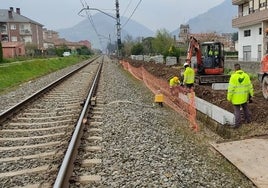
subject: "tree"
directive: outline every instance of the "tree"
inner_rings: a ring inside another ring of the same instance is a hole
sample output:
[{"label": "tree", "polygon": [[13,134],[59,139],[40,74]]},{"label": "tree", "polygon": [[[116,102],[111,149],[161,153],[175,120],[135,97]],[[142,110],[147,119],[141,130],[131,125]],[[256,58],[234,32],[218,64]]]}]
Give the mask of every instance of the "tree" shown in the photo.
[{"label": "tree", "polygon": [[148,54],[147,55],[155,53],[154,52],[152,45],[152,42],[154,38],[152,37],[146,37],[148,38],[144,38],[142,41],[142,43],[144,50],[144,54]]},{"label": "tree", "polygon": [[3,52],[1,40],[0,42],[0,63],[3,62]]},{"label": "tree", "polygon": [[62,44],[62,45],[56,48],[55,51],[58,56],[62,56],[63,52],[68,51],[70,52],[71,50],[67,48],[69,47],[65,44]]},{"label": "tree", "polygon": [[179,57],[180,55],[180,49],[175,47],[173,44],[169,49],[167,55],[168,56],[172,56]]},{"label": "tree", "polygon": [[152,41],[152,46],[153,50],[157,53],[162,54],[164,55],[174,43],[174,41],[172,37],[168,32],[167,30],[163,29],[162,30],[158,30],[156,36]]},{"label": "tree", "polygon": [[137,43],[139,44],[136,44],[132,47],[131,52],[131,54],[136,55],[143,55],[144,53],[144,49],[142,44],[141,43]]},{"label": "tree", "polygon": [[78,54],[81,55],[91,55],[92,53],[88,47],[86,46],[82,46],[81,48],[77,49]]},{"label": "tree", "polygon": [[30,56],[34,56],[35,54],[36,49],[37,51],[37,45],[29,42],[27,42],[25,46],[26,54],[26,55]]},{"label": "tree", "polygon": [[231,38],[233,43],[236,41],[238,41],[238,32],[234,32],[236,33],[233,33]]},{"label": "tree", "polygon": [[122,51],[122,55],[128,57],[126,56],[130,56],[132,52],[131,51],[132,47],[135,45],[135,41],[134,41],[132,36],[128,35],[124,38],[124,39]]}]

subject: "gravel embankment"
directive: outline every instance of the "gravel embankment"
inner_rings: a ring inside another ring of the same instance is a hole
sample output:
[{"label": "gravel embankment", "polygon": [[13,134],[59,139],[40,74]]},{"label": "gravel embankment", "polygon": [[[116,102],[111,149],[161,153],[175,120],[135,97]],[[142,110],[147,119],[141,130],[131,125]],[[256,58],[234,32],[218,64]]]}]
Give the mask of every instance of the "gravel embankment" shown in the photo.
[{"label": "gravel embankment", "polygon": [[104,146],[103,159],[103,169],[100,173],[103,179],[101,187],[139,187],[226,187],[254,187],[251,182],[234,167],[217,153],[213,151],[208,143],[204,132],[196,134],[190,130],[188,122],[178,114],[166,106],[162,107],[153,104],[153,94],[142,84],[121,68],[119,64],[110,62],[105,64],[103,77],[105,85],[105,101],[103,133]]},{"label": "gravel embankment", "polygon": [[[104,85],[104,100],[105,104],[103,122],[103,138],[102,167],[99,173],[102,177],[102,182],[99,187],[183,187],[192,187],[199,188],[203,187],[220,188],[250,188],[255,186],[224,158],[212,149],[208,142],[208,135],[203,134],[203,131],[196,133],[190,130],[187,120],[166,106],[163,107],[153,104],[153,94],[139,81],[138,81],[125,71],[121,67],[117,62],[105,61],[102,77],[102,81]],[[26,96],[36,91],[43,85],[61,76],[62,70],[58,72],[29,83],[23,85],[15,91],[0,96],[0,113],[10,104],[15,102],[15,100],[19,100],[19,96]]]}]

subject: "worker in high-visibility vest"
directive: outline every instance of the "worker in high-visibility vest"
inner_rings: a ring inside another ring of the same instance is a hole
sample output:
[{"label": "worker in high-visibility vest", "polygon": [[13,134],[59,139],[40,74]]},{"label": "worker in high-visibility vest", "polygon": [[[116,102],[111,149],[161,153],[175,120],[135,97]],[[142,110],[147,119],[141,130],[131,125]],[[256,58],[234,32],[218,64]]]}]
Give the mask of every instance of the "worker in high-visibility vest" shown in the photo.
[{"label": "worker in high-visibility vest", "polygon": [[213,50],[211,48],[208,53],[209,56],[213,56]]},{"label": "worker in high-visibility vest", "polygon": [[185,70],[183,74],[184,79],[183,80],[183,86],[184,84],[187,88],[191,89],[194,86],[195,74],[194,70],[190,67],[190,66],[187,62],[183,64],[185,65],[184,66]]},{"label": "worker in high-visibility vest", "polygon": [[231,76],[229,82],[227,96],[227,100],[231,102],[232,103],[234,107],[235,123],[234,128],[238,128],[241,124],[241,117],[240,108],[242,107],[246,122],[249,123],[251,122],[251,115],[247,104],[248,102],[252,102],[251,98],[253,97],[253,92],[254,94],[253,87],[249,75],[242,70],[241,69],[240,64],[236,64],[234,65],[235,71]]},{"label": "worker in high-visibility vest", "polygon": [[175,91],[176,85],[177,87],[180,83],[180,81],[178,77],[176,76],[175,76],[169,80],[170,91],[172,95],[175,95]]}]

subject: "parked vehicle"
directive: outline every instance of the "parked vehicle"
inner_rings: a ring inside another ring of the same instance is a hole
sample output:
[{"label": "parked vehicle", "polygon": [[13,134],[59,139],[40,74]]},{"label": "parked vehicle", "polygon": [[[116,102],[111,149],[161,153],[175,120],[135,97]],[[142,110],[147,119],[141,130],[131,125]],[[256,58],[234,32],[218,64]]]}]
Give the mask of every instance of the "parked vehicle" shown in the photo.
[{"label": "parked vehicle", "polygon": [[71,53],[69,52],[64,52],[63,55],[63,57],[66,57],[71,55]]}]

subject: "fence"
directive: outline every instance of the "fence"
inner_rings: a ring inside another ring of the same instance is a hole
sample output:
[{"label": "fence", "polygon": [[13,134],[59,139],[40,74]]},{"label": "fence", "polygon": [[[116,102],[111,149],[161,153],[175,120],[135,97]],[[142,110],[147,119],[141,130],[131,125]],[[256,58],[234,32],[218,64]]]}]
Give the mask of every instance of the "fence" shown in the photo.
[{"label": "fence", "polygon": [[156,77],[150,73],[143,67],[134,67],[128,62],[124,60],[120,60],[120,62],[124,68],[124,69],[128,71],[136,78],[144,82],[147,87],[155,94],[159,94],[159,90],[163,96],[163,102],[179,113],[184,117],[188,119],[191,127],[194,131],[198,131],[198,125],[196,121],[196,115],[195,94],[193,90],[191,90],[187,89],[181,86],[177,86],[175,89],[173,94],[171,94],[169,84],[167,81]]}]

